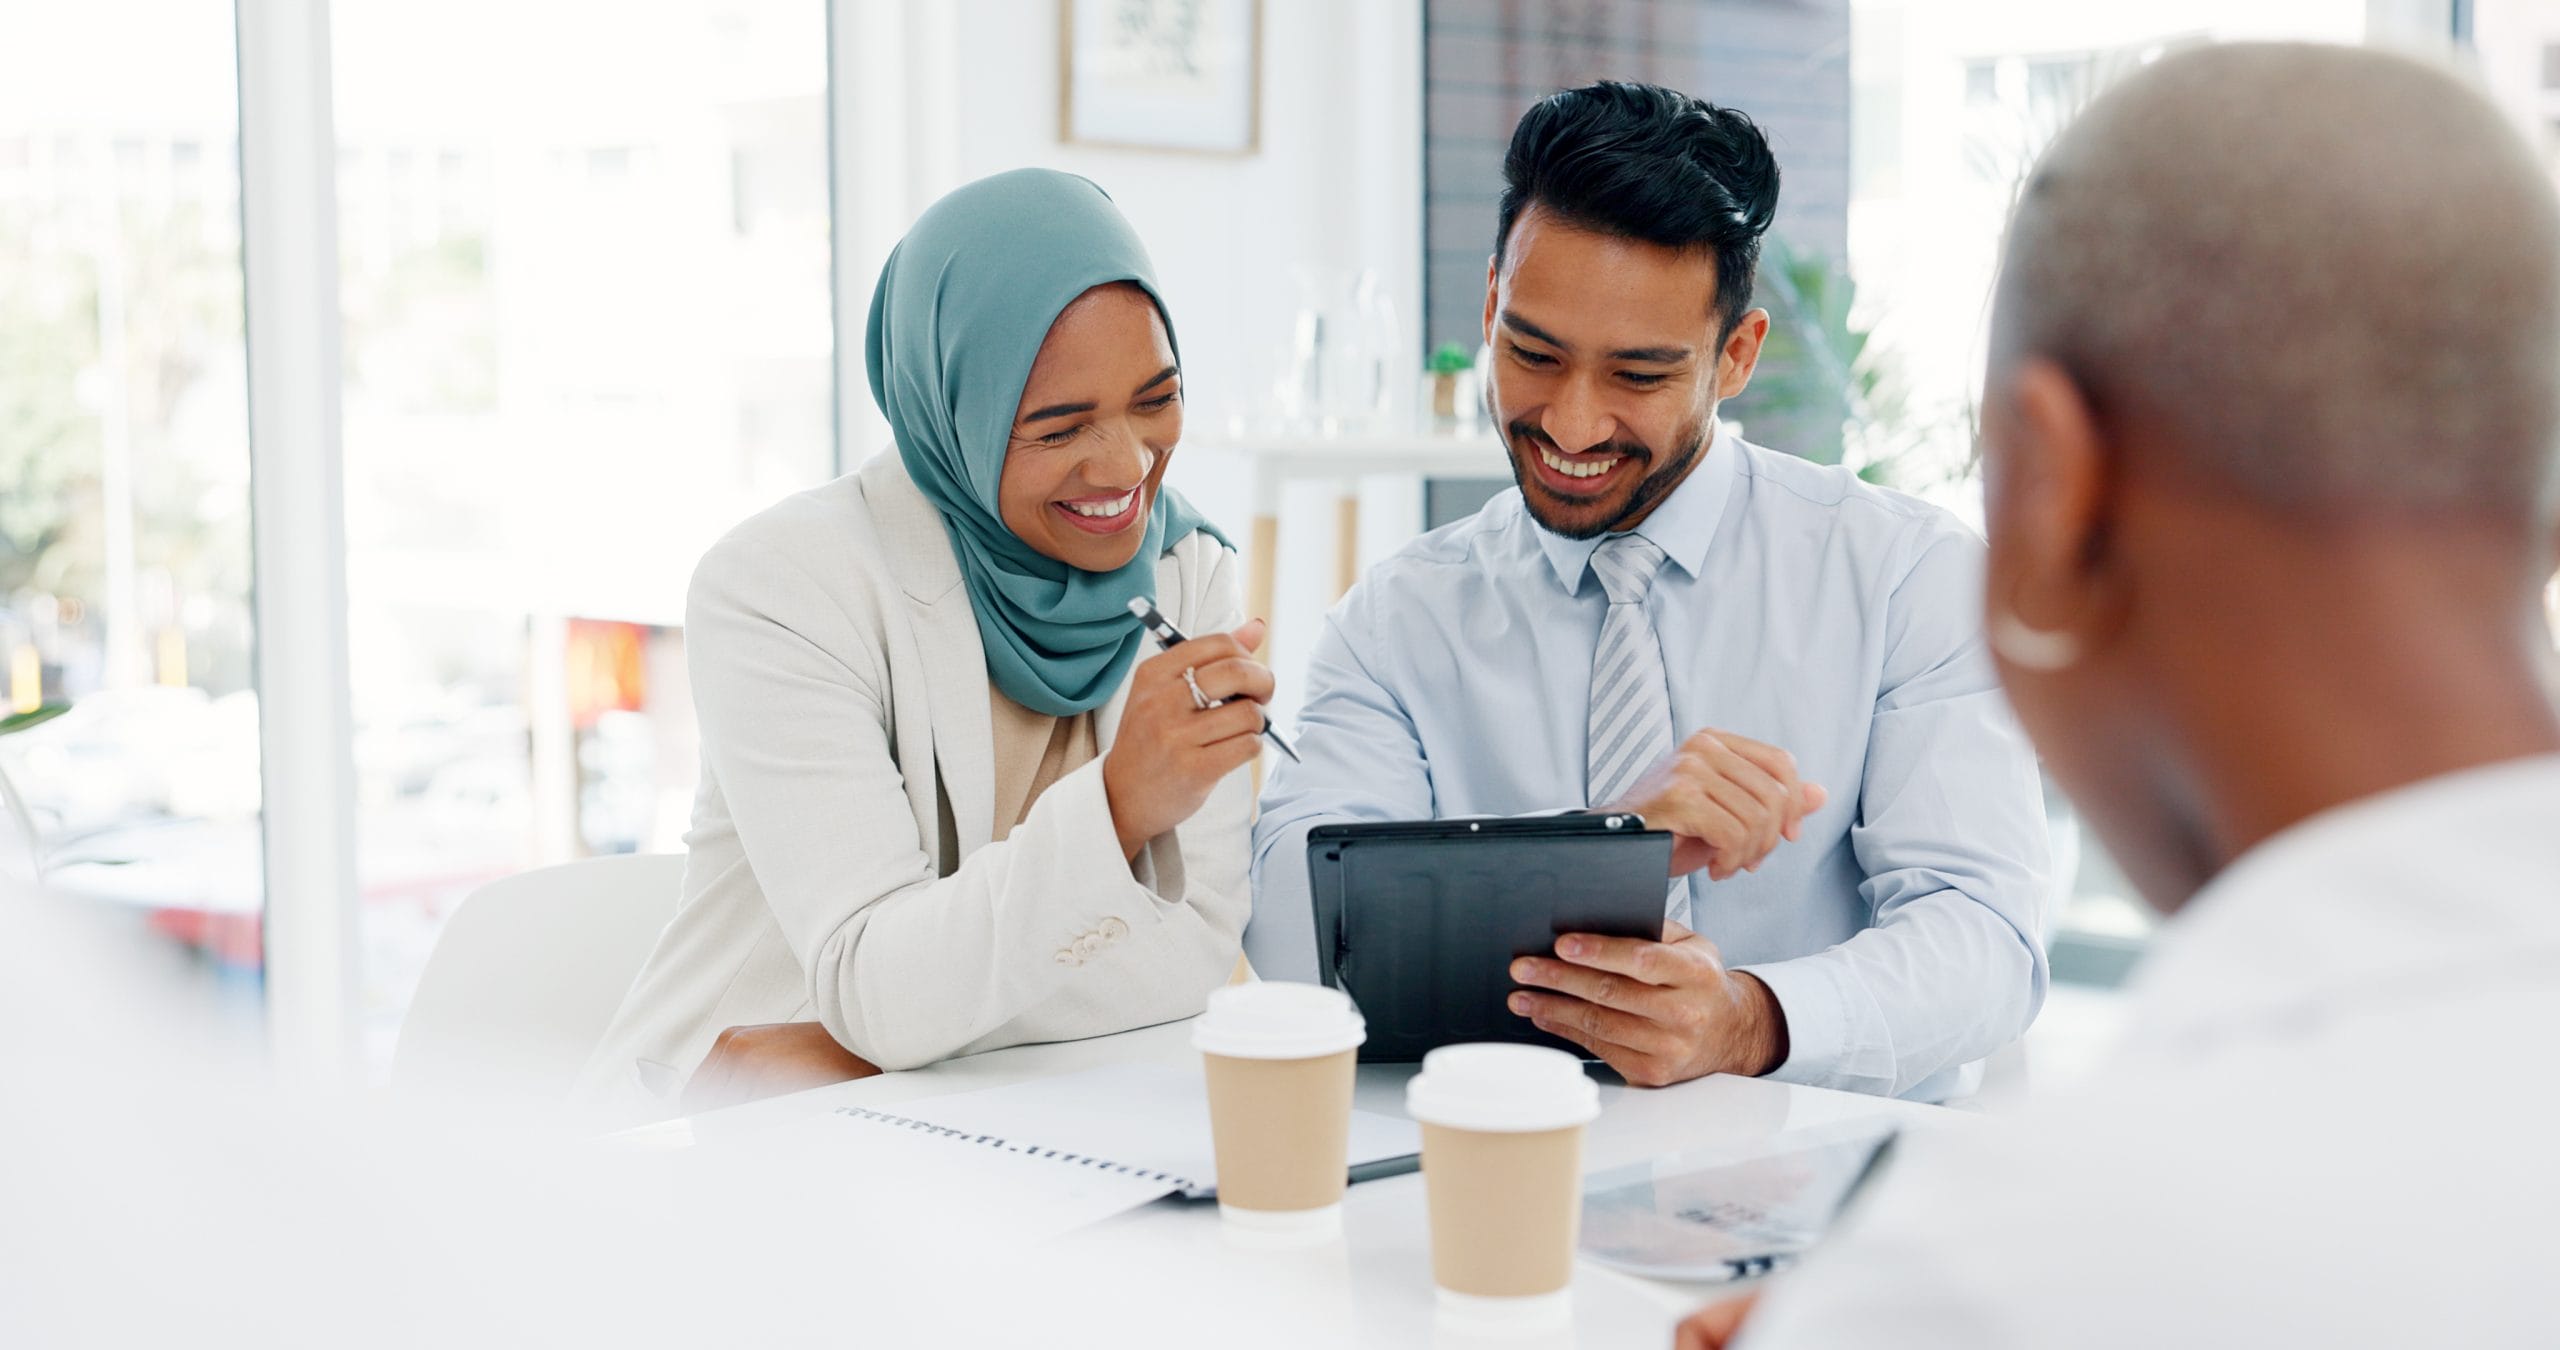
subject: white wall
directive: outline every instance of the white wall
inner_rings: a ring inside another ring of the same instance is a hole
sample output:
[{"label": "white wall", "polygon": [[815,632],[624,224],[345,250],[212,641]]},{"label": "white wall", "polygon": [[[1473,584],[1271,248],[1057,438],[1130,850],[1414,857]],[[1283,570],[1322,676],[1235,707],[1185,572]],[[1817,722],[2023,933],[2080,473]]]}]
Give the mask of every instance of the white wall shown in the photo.
[{"label": "white wall", "polygon": [[[1183,344],[1194,438],[1224,434],[1235,417],[1259,414],[1298,303],[1291,269],[1377,269],[1409,338],[1421,307],[1421,0],[1265,0],[1260,150],[1242,158],[1062,145],[1059,138],[1060,7],[1055,0],[838,0],[838,70],[865,82],[847,93],[852,176],[837,192],[852,238],[841,241],[847,284],[840,330],[848,402],[868,403],[861,367],[862,313],[879,266],[905,225],[943,191],[986,175],[1033,164],[1077,173],[1097,181],[1126,212],[1151,251]],[[848,460],[881,441],[877,423],[849,427]]]}]

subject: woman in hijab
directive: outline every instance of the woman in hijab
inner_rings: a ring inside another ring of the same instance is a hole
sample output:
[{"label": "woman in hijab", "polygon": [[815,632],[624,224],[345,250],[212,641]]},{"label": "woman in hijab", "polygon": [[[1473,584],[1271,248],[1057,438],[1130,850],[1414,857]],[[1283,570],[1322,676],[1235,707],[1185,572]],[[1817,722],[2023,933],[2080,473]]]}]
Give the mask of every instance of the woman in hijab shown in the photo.
[{"label": "woman in hijab", "polygon": [[[1263,626],[1242,622],[1232,549],[1162,478],[1183,426],[1179,354],[1142,245],[1100,188],[1071,174],[1021,169],[961,187],[927,211],[887,261],[866,335],[869,383],[895,435],[895,452],[754,516],[711,548],[694,573],[685,624],[704,755],[681,903],[585,1073],[584,1096],[663,1113],[1021,1043],[1089,1037],[1192,1015],[1236,964],[1247,913],[1246,836],[1267,669],[1250,658]],[[1127,605],[1148,596],[1194,640],[1157,655]]]}]

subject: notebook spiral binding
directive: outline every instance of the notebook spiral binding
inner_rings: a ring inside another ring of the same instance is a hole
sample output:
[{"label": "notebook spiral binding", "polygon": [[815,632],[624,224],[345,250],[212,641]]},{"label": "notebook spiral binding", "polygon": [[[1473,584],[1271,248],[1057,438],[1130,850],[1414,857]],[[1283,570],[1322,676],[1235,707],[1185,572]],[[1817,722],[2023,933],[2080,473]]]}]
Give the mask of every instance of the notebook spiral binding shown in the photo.
[{"label": "notebook spiral binding", "polygon": [[859,1107],[845,1106],[834,1109],[836,1115],[872,1122],[1024,1156],[1056,1161],[1097,1171],[1168,1185],[1183,1190],[1197,1189],[1196,1182],[1170,1173],[1131,1167],[1110,1160],[1010,1141],[994,1135],[975,1134],[903,1116]]}]

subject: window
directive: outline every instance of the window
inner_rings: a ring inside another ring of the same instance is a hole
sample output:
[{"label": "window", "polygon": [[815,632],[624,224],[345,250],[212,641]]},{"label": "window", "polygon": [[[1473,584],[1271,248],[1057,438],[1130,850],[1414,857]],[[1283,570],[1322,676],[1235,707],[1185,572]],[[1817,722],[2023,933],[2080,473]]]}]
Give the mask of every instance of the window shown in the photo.
[{"label": "window", "polygon": [[[2489,87],[2531,141],[2541,148],[2556,180],[2560,180],[2560,5],[2546,0],[2481,0],[2473,6],[2473,35],[2478,63]],[[2560,649],[2560,574],[2556,574],[2547,593],[2547,607],[2556,649]]]},{"label": "window", "polygon": [[[1844,458],[1871,477],[1930,499],[1980,523],[1979,489],[1972,453],[1973,407],[1984,356],[1989,291],[2007,210],[2033,161],[2077,112],[2118,78],[2182,44],[2248,38],[2286,38],[2350,42],[2446,35],[2374,33],[2364,0],[2163,0],[2147,4],[2055,5],[2022,0],[1856,0],[1852,25],[1853,167],[1846,256],[1827,261],[1854,296],[1846,326],[1863,395],[1853,400]],[[2055,794],[2048,794],[2060,877],[2052,950],[2056,978],[2111,983],[2128,967],[2154,922],[2129,885]]]},{"label": "window", "polygon": [[689,569],[713,539],[753,511],[830,475],[833,460],[825,13],[821,0],[437,5],[350,0],[333,7],[338,125],[349,597],[367,1030],[383,1052],[444,916],[474,886],[527,867],[609,852],[680,850],[697,771],[679,623]]},{"label": "window", "polygon": [[231,7],[183,0],[129,0],[119,5],[15,6],[0,16],[0,289],[0,691],[7,714],[67,703],[68,712],[0,741],[0,764],[25,811],[0,813],[0,860],[33,858],[54,887],[130,909],[231,972],[252,976],[261,968],[260,721],[253,684],[249,471],[237,156],[206,152],[235,144],[238,123]]}]

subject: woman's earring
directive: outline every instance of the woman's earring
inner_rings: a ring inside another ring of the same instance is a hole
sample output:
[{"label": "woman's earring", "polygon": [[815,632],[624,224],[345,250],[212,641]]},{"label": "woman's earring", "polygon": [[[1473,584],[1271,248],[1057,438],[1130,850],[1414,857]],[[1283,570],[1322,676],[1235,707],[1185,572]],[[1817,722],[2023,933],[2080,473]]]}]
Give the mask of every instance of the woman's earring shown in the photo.
[{"label": "woman's earring", "polygon": [[2004,605],[1988,619],[1987,640],[1994,651],[2011,664],[2022,668],[2045,672],[2061,671],[2077,664],[2084,654],[2083,644],[2077,636],[2067,631],[2034,627],[2018,618]]}]

